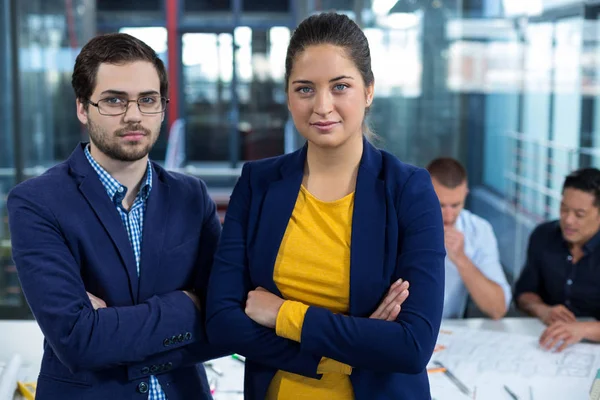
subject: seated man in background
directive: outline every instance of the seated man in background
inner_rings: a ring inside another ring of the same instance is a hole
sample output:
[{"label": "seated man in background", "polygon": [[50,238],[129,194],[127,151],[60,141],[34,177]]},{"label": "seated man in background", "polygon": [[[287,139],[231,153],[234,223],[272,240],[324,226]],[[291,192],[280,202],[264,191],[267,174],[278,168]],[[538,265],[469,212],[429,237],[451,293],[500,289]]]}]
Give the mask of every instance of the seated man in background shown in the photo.
[{"label": "seated man in background", "polygon": [[511,300],[511,292],[500,262],[496,238],[490,224],[482,218],[463,209],[468,192],[466,170],[459,162],[451,158],[439,158],[432,161],[427,167],[432,179],[433,185],[441,205],[445,232],[445,243],[447,254],[445,262],[445,293],[443,318],[461,318],[465,311],[469,295],[481,311],[493,319],[500,319],[505,315]]},{"label": "seated man in background", "polygon": [[560,343],[558,350],[584,339],[600,341],[600,321],[577,322],[576,317],[592,317],[598,319],[600,315],[600,170],[593,168],[586,168],[574,172],[566,177],[563,187],[559,221],[544,222],[532,232],[529,242],[526,262],[515,288],[515,297],[518,307],[527,313],[540,319],[548,326],[539,341],[543,347],[551,349]]}]

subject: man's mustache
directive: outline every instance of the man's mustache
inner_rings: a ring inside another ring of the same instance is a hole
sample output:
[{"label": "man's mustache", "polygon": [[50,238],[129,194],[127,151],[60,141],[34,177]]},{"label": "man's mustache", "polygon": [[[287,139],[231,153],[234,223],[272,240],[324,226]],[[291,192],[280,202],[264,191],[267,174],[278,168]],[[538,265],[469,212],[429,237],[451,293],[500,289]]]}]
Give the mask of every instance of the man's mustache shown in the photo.
[{"label": "man's mustache", "polygon": [[143,132],[146,136],[151,134],[150,130],[140,125],[132,125],[118,130],[115,132],[117,136],[124,136],[129,132]]}]

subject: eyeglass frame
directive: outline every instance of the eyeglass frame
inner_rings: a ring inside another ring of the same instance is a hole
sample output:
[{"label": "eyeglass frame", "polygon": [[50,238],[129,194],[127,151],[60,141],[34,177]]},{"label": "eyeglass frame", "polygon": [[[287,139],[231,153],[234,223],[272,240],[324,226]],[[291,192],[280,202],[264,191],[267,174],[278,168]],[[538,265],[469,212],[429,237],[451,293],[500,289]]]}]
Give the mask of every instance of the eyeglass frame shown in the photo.
[{"label": "eyeglass frame", "polygon": [[143,98],[149,96],[142,96],[135,100],[126,100],[126,106],[124,107],[124,111],[118,114],[103,114],[100,109],[99,105],[101,101],[105,99],[102,99],[95,103],[88,98],[87,103],[97,108],[100,115],[107,116],[118,116],[126,114],[129,109],[129,103],[133,102],[137,104],[138,109],[141,114],[148,115],[156,115],[161,114],[166,112],[166,106],[171,100],[160,95],[161,102],[164,98],[165,102],[165,109],[161,111],[155,112],[146,112],[141,110],[139,101]]}]

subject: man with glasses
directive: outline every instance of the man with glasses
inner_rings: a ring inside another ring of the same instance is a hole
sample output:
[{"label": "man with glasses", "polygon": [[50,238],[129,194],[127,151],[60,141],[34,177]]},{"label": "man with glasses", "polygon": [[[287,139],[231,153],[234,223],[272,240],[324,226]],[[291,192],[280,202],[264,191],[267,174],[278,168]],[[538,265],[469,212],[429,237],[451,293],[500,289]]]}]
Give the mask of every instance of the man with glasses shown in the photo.
[{"label": "man with glasses", "polygon": [[205,373],[196,363],[226,354],[222,350],[209,346],[204,333],[204,302],[208,277],[221,227],[212,201],[203,182],[194,178],[169,172],[149,160],[148,154],[158,138],[166,107],[168,85],[165,67],[154,51],[144,43],[127,34],[109,34],[94,38],[84,46],[76,61],[72,81],[76,97],[77,117],[88,129],[90,142],[78,145],[68,160],[52,168],[42,175],[16,186],[9,195],[8,205],[13,254],[24,294],[45,337],[43,359],[37,387],[38,397],[45,399],[88,399],[129,398],[170,399],[211,398]]}]

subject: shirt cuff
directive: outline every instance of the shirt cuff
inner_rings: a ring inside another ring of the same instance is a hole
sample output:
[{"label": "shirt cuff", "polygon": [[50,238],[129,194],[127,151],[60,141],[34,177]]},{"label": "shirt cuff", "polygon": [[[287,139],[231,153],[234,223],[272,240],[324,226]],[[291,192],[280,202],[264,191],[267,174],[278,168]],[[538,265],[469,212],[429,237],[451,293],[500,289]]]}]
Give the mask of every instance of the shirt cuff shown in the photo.
[{"label": "shirt cuff", "polygon": [[286,299],[280,308],[276,321],[276,334],[281,337],[298,342],[301,342],[301,336],[304,319],[309,306],[299,302],[287,300]]},{"label": "shirt cuff", "polygon": [[348,365],[329,358],[323,357],[320,362],[318,366],[317,373],[319,374],[332,373],[336,373],[346,375],[351,375],[352,371],[352,367]]}]

